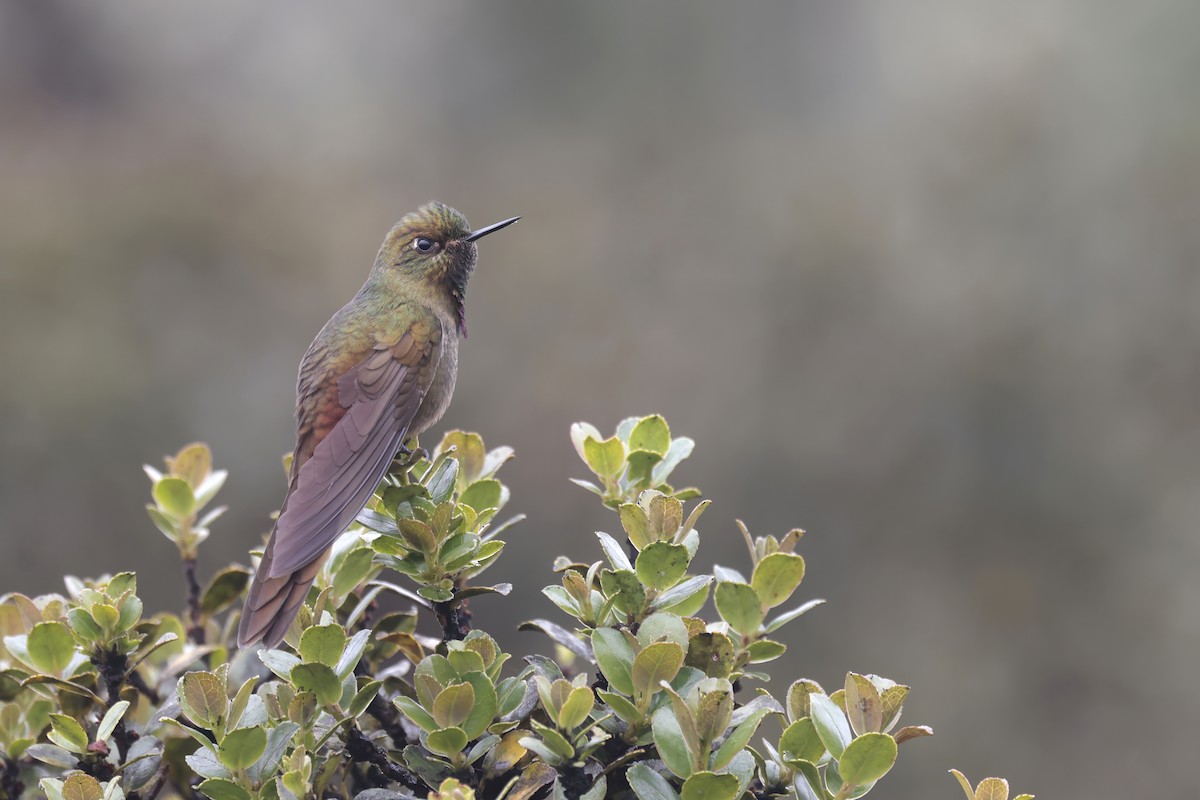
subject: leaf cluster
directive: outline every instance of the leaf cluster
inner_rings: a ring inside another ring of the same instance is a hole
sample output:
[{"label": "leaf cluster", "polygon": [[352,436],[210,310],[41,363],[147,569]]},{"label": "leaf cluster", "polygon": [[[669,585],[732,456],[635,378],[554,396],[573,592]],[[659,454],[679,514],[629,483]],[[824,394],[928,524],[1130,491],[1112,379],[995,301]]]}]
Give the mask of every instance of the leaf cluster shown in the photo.
[{"label": "leaf cluster", "polygon": [[[877,676],[848,673],[842,688],[828,694],[812,679],[793,680],[780,698],[767,693],[765,665],[786,652],[786,629],[823,600],[795,601],[806,574],[799,530],[756,538],[739,522],[749,555],[745,567],[699,568],[700,522],[708,503],[695,488],[675,488],[671,475],[695,447],[691,439],[673,436],[663,417],[626,418],[608,438],[586,422],[571,426],[571,440],[593,478],[577,481],[612,511],[615,533],[597,532],[594,559],[555,559],[556,582],[542,591],[563,617],[531,619],[520,627],[547,635],[554,651],[515,663],[491,634],[471,627],[470,600],[507,594],[512,586],[477,582],[505,550],[501,535],[522,517],[496,522],[510,495],[498,476],[512,449],[487,449],[478,434],[453,430],[431,451],[403,452],[351,529],[339,537],[279,649],[236,648],[238,610],[252,571],[241,564],[219,569],[202,589],[194,576],[197,553],[222,508],[204,512],[226,479],[203,444],[187,445],[150,475],[150,520],[178,547],[187,584],[185,611],[146,616],[132,572],[86,580],[67,576],[65,594],[0,597],[0,800],[39,793],[57,800],[116,800],[173,795],[221,800],[290,800],[334,795],[369,800],[413,798],[728,800],[746,796],[841,800],[862,797],[893,767],[901,743],[931,733],[925,726],[897,726],[909,688]],[[955,772],[972,800],[1007,797],[1007,785],[989,777],[974,790]]]}]

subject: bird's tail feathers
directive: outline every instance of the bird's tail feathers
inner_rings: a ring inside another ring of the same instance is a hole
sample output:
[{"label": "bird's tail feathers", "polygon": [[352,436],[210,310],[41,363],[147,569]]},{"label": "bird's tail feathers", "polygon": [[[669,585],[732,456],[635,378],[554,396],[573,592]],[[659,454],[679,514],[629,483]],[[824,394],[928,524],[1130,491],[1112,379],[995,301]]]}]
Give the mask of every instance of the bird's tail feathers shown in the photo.
[{"label": "bird's tail feathers", "polygon": [[309,589],[322,565],[326,554],[288,574],[271,577],[272,556],[275,542],[275,535],[273,531],[263,556],[253,578],[239,624],[238,645],[243,647],[261,640],[266,648],[275,648],[282,642],[306,597]]}]

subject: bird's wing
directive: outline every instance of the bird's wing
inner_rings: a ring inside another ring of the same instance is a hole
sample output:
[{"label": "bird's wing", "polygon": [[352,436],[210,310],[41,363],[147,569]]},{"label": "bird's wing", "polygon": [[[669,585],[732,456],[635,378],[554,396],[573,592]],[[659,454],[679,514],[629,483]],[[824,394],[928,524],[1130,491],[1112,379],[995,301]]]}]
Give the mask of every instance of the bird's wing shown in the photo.
[{"label": "bird's wing", "polygon": [[[297,460],[307,455],[295,473],[273,535],[273,558],[268,576],[273,578],[290,574],[319,558],[361,511],[386,472],[400,446],[432,380],[440,352],[441,326],[416,322],[398,340],[377,342],[368,355],[341,377],[337,384],[337,411],[342,412],[308,453],[297,452]],[[306,449],[302,431],[300,450]]]}]

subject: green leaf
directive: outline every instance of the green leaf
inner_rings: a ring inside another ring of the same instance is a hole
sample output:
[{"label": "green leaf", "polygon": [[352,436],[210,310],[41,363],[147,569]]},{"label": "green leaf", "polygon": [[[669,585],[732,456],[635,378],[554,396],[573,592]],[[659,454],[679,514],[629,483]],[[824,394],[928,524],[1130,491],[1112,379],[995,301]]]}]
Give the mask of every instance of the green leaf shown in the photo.
[{"label": "green leaf", "polygon": [[734,645],[728,636],[719,632],[711,633],[705,632],[692,637],[689,643],[688,654],[685,663],[689,666],[701,670],[709,677],[727,678],[733,670],[735,656]]},{"label": "green leaf", "polygon": [[681,793],[681,800],[735,800],[738,793],[738,780],[735,776],[727,774],[718,774],[711,772],[697,772],[691,776],[684,782]]},{"label": "green leaf", "polygon": [[875,688],[880,691],[882,713],[881,730],[885,732],[890,730],[899,719],[903,704],[911,689],[907,686],[897,684],[881,689],[877,684]]},{"label": "green leaf", "polygon": [[461,753],[466,746],[468,739],[466,734],[462,729],[454,727],[440,729],[429,733],[426,740],[428,749],[436,754],[444,756],[451,756]]},{"label": "green leaf", "polygon": [[643,762],[637,762],[627,770],[626,775],[627,781],[639,800],[679,800],[679,796],[669,782],[660,774]]},{"label": "green leaf", "polygon": [[251,800],[251,795],[247,790],[231,780],[220,778],[208,778],[197,787],[200,792],[213,800]]},{"label": "green leaf", "polygon": [[[710,745],[724,734],[729,725],[733,709],[733,690],[728,680],[716,678],[706,678],[696,684],[694,689],[695,722],[699,739]],[[680,713],[677,707],[676,712],[678,718]]]},{"label": "green leaf", "polygon": [[787,714],[789,721],[795,721],[801,718],[810,716],[810,708],[809,695],[814,692],[824,694],[824,690],[817,682],[806,679],[800,679],[791,684],[787,693],[786,704]]},{"label": "green leaf", "polygon": [[483,672],[485,668],[482,656],[476,652],[464,649],[456,649],[447,651],[447,658],[456,672],[460,676],[469,672]]},{"label": "green leaf", "polygon": [[1009,786],[1007,780],[1001,778],[991,777],[982,779],[975,789],[975,800],[1007,800],[1009,791]]},{"label": "green leaf", "polygon": [[252,765],[247,769],[247,777],[256,784],[261,784],[274,775],[278,768],[287,749],[296,733],[301,729],[301,725],[288,721],[282,721],[268,732],[266,745],[263,755]]},{"label": "green leaf", "polygon": [[212,457],[210,449],[206,444],[197,442],[186,445],[182,448],[172,457],[167,457],[166,461],[171,475],[183,479],[191,486],[199,486],[211,472],[212,462]]},{"label": "green leaf", "polygon": [[483,672],[471,672],[463,675],[463,680],[473,687],[475,700],[467,719],[460,726],[471,740],[481,735],[494,720],[499,708],[498,694],[491,680]]},{"label": "green leaf", "polygon": [[677,777],[686,779],[693,772],[693,761],[673,708],[665,706],[654,713],[651,721],[653,738],[660,757],[664,763]]},{"label": "green leaf", "polygon": [[775,607],[788,599],[801,582],[805,571],[805,562],[801,556],[789,553],[778,552],[766,556],[756,565],[751,580],[751,584],[762,601],[764,610]]},{"label": "green leaf", "polygon": [[165,477],[155,483],[152,489],[152,495],[161,508],[168,514],[177,519],[183,519],[192,514],[196,506],[196,501],[192,489],[184,479],[175,477]]},{"label": "green leaf", "polygon": [[75,644],[66,626],[59,621],[37,623],[30,632],[26,644],[27,650],[30,658],[38,669],[51,674],[60,674],[70,663],[76,652]]},{"label": "green leaf", "polygon": [[110,708],[106,712],[99,724],[96,736],[96,741],[106,741],[113,733],[123,716],[125,712],[130,706],[130,702],[122,700],[116,703]]},{"label": "green leaf", "polygon": [[975,800],[975,794],[974,789],[964,774],[956,769],[950,769],[949,771],[957,780],[967,796],[968,800]]},{"label": "green leaf", "polygon": [[830,796],[826,790],[820,774],[815,764],[805,761],[796,761],[793,765],[797,773],[794,783],[794,788],[799,800],[829,800]]},{"label": "green leaf", "polygon": [[301,662],[300,658],[291,653],[276,649],[260,650],[258,654],[259,660],[281,679],[290,680],[291,670]]},{"label": "green leaf", "polygon": [[558,724],[565,731],[572,731],[586,720],[592,711],[594,704],[594,696],[591,689],[585,686],[580,686],[572,689],[559,711]]},{"label": "green leaf", "polygon": [[631,615],[638,615],[644,610],[646,602],[645,590],[637,575],[633,571],[621,570],[612,571],[604,569],[600,576],[601,587],[606,595],[613,600],[613,605],[621,612]]},{"label": "green leaf", "polygon": [[750,663],[764,663],[775,659],[783,655],[787,649],[786,645],[776,641],[768,639],[761,639],[751,643],[746,650],[749,657]]},{"label": "green leaf", "polygon": [[846,711],[851,727],[856,734],[861,735],[868,732],[878,732],[882,730],[883,716],[883,708],[879,692],[869,678],[852,672],[847,674],[845,685],[845,697]]},{"label": "green leaf", "polygon": [[103,637],[102,631],[85,609],[76,607],[68,611],[67,618],[70,628],[82,639],[94,641]]},{"label": "green leaf", "polygon": [[807,602],[796,608],[781,614],[771,620],[766,624],[765,633],[771,633],[790,621],[799,617],[814,608],[825,603],[825,599],[815,599]]},{"label": "green leaf", "polygon": [[652,605],[654,609],[668,611],[683,616],[690,616],[702,606],[707,598],[708,587],[713,579],[711,575],[697,575],[686,579],[660,594],[654,601]]},{"label": "green leaf", "polygon": [[449,500],[453,493],[455,486],[459,469],[458,461],[451,457],[442,461],[433,473],[424,480],[431,500],[435,505]]},{"label": "green leaf", "polygon": [[607,533],[597,532],[596,535],[600,543],[602,549],[609,561],[615,570],[620,570],[633,571],[633,566],[626,555],[623,546]]},{"label": "green leaf", "polygon": [[258,726],[232,730],[225,735],[218,748],[218,757],[223,765],[234,771],[244,769],[255,763],[264,753],[267,741],[267,734],[263,727]]},{"label": "green leaf", "polygon": [[613,478],[625,467],[626,450],[625,446],[616,436],[602,441],[589,437],[583,443],[585,461],[595,474],[603,478]]},{"label": "green leaf", "polygon": [[[849,743],[838,760],[839,771],[844,781],[861,787],[873,783],[885,775],[894,765],[897,755],[897,745],[892,737],[883,733],[872,732],[863,734]],[[1005,797],[995,800],[1006,800],[1007,792],[1007,785],[1005,785]]]},{"label": "green leaf", "polygon": [[182,711],[189,720],[198,727],[219,732],[223,729],[228,702],[223,682],[215,674],[208,672],[188,672],[179,681],[177,692]]},{"label": "green leaf", "polygon": [[662,456],[666,454],[671,443],[669,428],[665,419],[660,415],[652,415],[643,418],[636,424],[630,434],[628,443],[630,450],[646,450]]},{"label": "green leaf", "polygon": [[357,632],[347,643],[334,668],[335,673],[340,680],[345,680],[353,671],[357,665],[369,641],[371,634],[369,628]]},{"label": "green leaf", "polygon": [[661,455],[643,450],[632,450],[627,457],[629,469],[625,480],[632,485],[646,487],[650,485],[652,467],[661,460]]},{"label": "green leaf", "polygon": [[670,475],[680,462],[690,456],[694,448],[695,442],[687,437],[679,437],[673,439],[667,452],[653,470],[651,478],[651,484],[657,486],[667,483]]},{"label": "green leaf", "polygon": [[[673,537],[678,531],[681,526],[683,518],[682,511],[682,503],[676,498],[656,492],[648,492],[643,495],[642,500],[646,507],[648,522],[648,535],[651,540],[664,540]],[[649,497],[647,502],[647,493]]]},{"label": "green leaf", "polygon": [[618,509],[623,529],[629,539],[639,551],[646,547],[651,541],[648,534],[648,521],[645,510],[635,503],[623,503]]},{"label": "green leaf", "polygon": [[645,619],[638,628],[637,639],[644,646],[659,640],[671,641],[687,649],[689,642],[687,626],[678,615],[666,612],[656,612]]},{"label": "green leaf", "polygon": [[100,782],[91,776],[78,772],[67,777],[63,783],[62,792],[63,800],[102,800],[104,792]]},{"label": "green leaf", "polygon": [[683,664],[685,650],[679,645],[672,642],[660,642],[649,645],[636,655],[632,663],[631,677],[635,692],[639,696],[652,695],[657,691],[661,682],[669,682],[676,676]]},{"label": "green leaf", "polygon": [[502,495],[502,485],[497,479],[485,479],[473,482],[459,498],[459,502],[472,508],[478,512],[499,507]]},{"label": "green leaf", "polygon": [[347,596],[368,577],[374,567],[374,553],[370,547],[364,546],[353,550],[342,559],[333,577],[332,585],[335,596],[342,598]]},{"label": "green leaf", "polygon": [[457,683],[449,686],[439,693],[435,699],[432,710],[433,716],[438,725],[443,728],[459,726],[466,720],[475,701],[474,688],[468,683]]},{"label": "green leaf", "polygon": [[722,581],[717,584],[714,593],[714,602],[721,617],[736,631],[745,636],[751,636],[757,633],[764,617],[761,599],[750,585],[728,581]]},{"label": "green leaf", "polygon": [[63,748],[74,753],[81,754],[86,753],[89,742],[87,735],[78,721],[68,715],[54,713],[50,714],[51,728],[48,737],[51,741]]},{"label": "green leaf", "polygon": [[779,741],[779,749],[785,761],[800,760],[817,763],[826,751],[816,731],[815,726],[810,717],[804,717],[791,724],[783,733]]},{"label": "green leaf", "polygon": [[453,430],[447,432],[443,437],[437,449],[438,454],[446,452],[452,447],[456,448],[453,456],[459,463],[459,486],[460,492],[469,483],[478,479],[483,471],[486,452],[482,437],[477,433]]},{"label": "green leaf", "polygon": [[623,696],[614,692],[610,692],[603,690],[597,690],[597,696],[622,720],[628,723],[640,722],[643,718],[643,714],[639,711],[635,705]]},{"label": "green leaf", "polygon": [[530,725],[540,738],[542,743],[548,747],[555,755],[565,759],[572,759],[575,754],[574,748],[566,738],[555,729],[540,723],[535,718],[529,718]]},{"label": "green leaf", "polygon": [[330,706],[338,703],[342,695],[342,687],[341,682],[330,667],[320,663],[303,663],[296,666],[291,670],[290,679],[295,686],[302,691],[312,691],[321,705]]},{"label": "green leaf", "polygon": [[329,624],[307,628],[302,634],[299,648],[300,654],[304,661],[310,663],[319,663],[331,667],[337,664],[345,645],[346,635],[342,627],[337,624]]},{"label": "green leaf", "polygon": [[142,601],[135,595],[129,593],[120,604],[118,621],[116,627],[117,632],[123,632],[127,631],[131,628],[140,620],[143,608]]},{"label": "green leaf", "polygon": [[641,582],[651,588],[659,590],[668,589],[678,583],[685,573],[691,560],[685,547],[665,542],[655,542],[646,546],[638,555],[636,563],[636,573]]},{"label": "green leaf", "polygon": [[[79,760],[78,755],[52,744],[39,743],[31,745],[26,749],[25,754],[34,759],[54,766],[69,770],[75,769]],[[10,756],[16,757],[11,751]]]},{"label": "green leaf", "polygon": [[745,748],[764,718],[772,711],[766,708],[759,708],[734,729],[722,744],[712,758],[711,765],[712,769],[722,769],[727,766],[736,754]]},{"label": "green leaf", "polygon": [[251,573],[247,569],[237,566],[231,566],[221,570],[215,574],[202,594],[201,605],[201,611],[208,615],[214,615],[231,606],[239,599],[249,583]]},{"label": "green leaf", "polygon": [[584,447],[584,442],[589,438],[599,441],[603,438],[599,430],[589,423],[585,422],[575,422],[570,427],[570,438],[580,458],[586,461],[586,457]]},{"label": "green leaf", "polygon": [[840,759],[843,752],[852,739],[853,735],[844,712],[826,695],[814,692],[809,695],[811,717],[820,738],[825,747],[835,759]]},{"label": "green leaf", "polygon": [[611,687],[628,696],[634,695],[634,691],[631,673],[635,654],[632,646],[621,631],[610,628],[598,628],[593,631],[591,638],[592,646],[599,668]]},{"label": "green leaf", "polygon": [[427,732],[431,732],[438,729],[438,725],[434,718],[412,698],[401,695],[393,699],[393,704],[412,722]]}]

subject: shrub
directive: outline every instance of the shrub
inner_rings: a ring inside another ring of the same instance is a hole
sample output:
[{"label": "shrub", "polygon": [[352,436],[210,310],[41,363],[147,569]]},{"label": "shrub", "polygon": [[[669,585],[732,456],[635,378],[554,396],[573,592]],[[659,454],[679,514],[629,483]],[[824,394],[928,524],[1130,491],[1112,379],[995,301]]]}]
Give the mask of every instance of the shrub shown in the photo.
[{"label": "shrub", "polygon": [[[725,800],[741,797],[858,798],[891,770],[901,744],[932,733],[927,727],[897,725],[910,688],[879,676],[848,673],[844,685],[829,693],[813,680],[796,679],[779,698],[766,692],[764,666],[786,652],[780,630],[823,601],[792,602],[805,574],[805,561],[795,550],[804,532],[755,537],[739,522],[749,553],[744,570],[716,565],[708,575],[693,570],[701,539],[697,524],[709,502],[670,482],[675,469],[693,450],[691,439],[672,436],[662,416],[626,419],[609,438],[583,422],[572,427],[571,439],[593,477],[576,481],[612,509],[621,534],[597,533],[602,560],[555,559],[556,582],[542,591],[571,621],[533,619],[520,627],[545,633],[555,656],[532,655],[517,669],[494,636],[472,627],[468,601],[512,590],[480,579],[504,551],[504,536],[521,516],[499,520],[510,494],[498,476],[512,449],[486,449],[480,435],[454,431],[417,463],[395,465],[355,524],[338,539],[281,649],[236,649],[237,614],[251,571],[237,564],[218,571],[202,588],[195,576],[196,552],[222,508],[204,512],[225,481],[205,445],[192,444],[166,460],[166,472],[147,467],[154,502],[146,508],[156,526],[179,548],[187,582],[186,612],[145,615],[132,572],[88,580],[66,577],[66,593],[29,598],[13,592],[0,599],[1,798],[41,792],[55,800],[105,800],[173,796],[236,800],[340,796],[371,800],[398,798],[611,798]],[[975,790],[955,772],[970,798],[1006,798],[1008,784],[988,778]],[[753,742],[768,716],[779,718],[783,733]],[[437,621],[438,637],[417,632],[424,615]],[[385,596],[396,595],[405,610],[386,612]],[[716,619],[700,616],[711,598]]]}]

